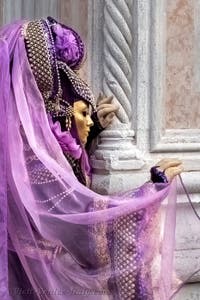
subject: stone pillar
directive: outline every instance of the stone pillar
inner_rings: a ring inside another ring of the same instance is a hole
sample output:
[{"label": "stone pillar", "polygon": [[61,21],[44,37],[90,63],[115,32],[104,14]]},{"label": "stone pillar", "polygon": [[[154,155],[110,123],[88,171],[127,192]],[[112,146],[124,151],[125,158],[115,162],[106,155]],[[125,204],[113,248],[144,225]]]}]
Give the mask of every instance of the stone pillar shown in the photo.
[{"label": "stone pillar", "polygon": [[[120,108],[116,119],[111,126],[100,135],[100,142],[94,154],[91,159],[94,172],[93,188],[101,193],[107,193],[116,192],[133,186],[134,178],[134,173],[129,171],[141,169],[144,163],[136,146],[135,135],[132,125],[133,118],[132,107],[132,101],[133,93],[132,89],[133,71],[132,67],[133,57],[132,51],[133,37],[133,0],[119,1],[110,1],[106,0],[103,4],[93,2],[93,11],[101,9],[101,12],[103,20],[101,29],[103,28],[101,33],[103,42],[100,49],[95,48],[96,54],[101,55],[99,51],[102,51],[102,68],[99,72],[101,72],[102,84],[100,89],[106,96],[113,95]],[[92,64],[96,64],[93,58]]]},{"label": "stone pillar", "polygon": [[103,92],[107,95],[114,95],[120,105],[120,110],[118,116],[118,121],[121,123],[130,124],[131,120],[132,107],[131,103],[132,87],[131,85],[132,81],[132,32],[132,15],[131,13],[133,5],[133,0],[123,1],[112,1],[106,0],[104,7],[104,19],[103,36],[104,40],[103,55]]}]

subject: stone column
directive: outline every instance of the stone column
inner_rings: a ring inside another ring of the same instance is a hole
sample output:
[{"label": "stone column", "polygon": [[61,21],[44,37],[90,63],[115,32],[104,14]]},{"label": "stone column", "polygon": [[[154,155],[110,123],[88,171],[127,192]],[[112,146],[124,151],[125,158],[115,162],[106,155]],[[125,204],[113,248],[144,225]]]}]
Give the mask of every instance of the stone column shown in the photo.
[{"label": "stone column", "polygon": [[[93,5],[93,13],[100,9],[99,15],[101,15],[102,35],[103,46],[99,49],[96,48],[91,51],[97,51],[96,55],[100,54],[99,51],[103,52],[101,64],[102,68],[99,72],[99,75],[102,79],[102,86],[100,83],[100,88],[106,96],[113,95],[120,108],[116,119],[111,126],[100,135],[100,142],[91,160],[94,169],[93,188],[101,193],[109,193],[119,191],[133,186],[134,178],[134,173],[129,171],[141,169],[144,163],[138,150],[135,144],[135,134],[132,127],[133,117],[132,108],[133,100],[132,102],[133,94],[132,88],[133,72],[133,54],[132,50],[133,40],[133,0],[119,1],[113,1],[105,0],[103,4],[97,4],[94,0]],[[92,65],[96,63],[95,62],[93,57]]]}]

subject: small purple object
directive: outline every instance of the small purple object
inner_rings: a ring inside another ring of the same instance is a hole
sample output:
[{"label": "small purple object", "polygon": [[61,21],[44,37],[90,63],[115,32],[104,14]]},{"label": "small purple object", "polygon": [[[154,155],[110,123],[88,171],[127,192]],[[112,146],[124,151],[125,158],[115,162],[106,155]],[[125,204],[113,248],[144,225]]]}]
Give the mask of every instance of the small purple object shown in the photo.
[{"label": "small purple object", "polygon": [[84,59],[84,56],[85,48],[82,40],[77,32],[71,28],[63,24],[57,23],[53,18],[49,17],[47,18],[51,25],[51,27],[53,34],[56,52],[57,59],[64,62],[72,69],[79,69],[80,66]]},{"label": "small purple object", "polygon": [[165,172],[158,169],[159,166],[155,166],[150,169],[151,177],[151,181],[154,183],[168,183],[168,180],[166,174],[165,176]]}]

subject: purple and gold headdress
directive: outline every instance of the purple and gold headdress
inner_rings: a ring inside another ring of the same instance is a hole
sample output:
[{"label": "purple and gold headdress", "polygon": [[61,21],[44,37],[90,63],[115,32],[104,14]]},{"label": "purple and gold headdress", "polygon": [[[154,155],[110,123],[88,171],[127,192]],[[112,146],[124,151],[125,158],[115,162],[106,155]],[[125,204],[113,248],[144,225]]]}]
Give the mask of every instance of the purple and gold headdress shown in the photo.
[{"label": "purple and gold headdress", "polygon": [[63,95],[60,72],[62,71],[66,76],[66,84],[70,84],[77,99],[82,99],[88,102],[95,111],[95,102],[94,97],[90,89],[86,83],[78,77],[78,75],[73,71],[78,69],[83,61],[84,57],[84,45],[79,35],[72,28],[60,24],[50,17],[45,20],[41,19],[42,20],[32,21],[25,25],[24,32],[28,58],[35,78],[39,89],[44,99],[46,110],[49,113],[53,116],[66,116],[71,117],[73,113],[73,109],[70,103]]}]

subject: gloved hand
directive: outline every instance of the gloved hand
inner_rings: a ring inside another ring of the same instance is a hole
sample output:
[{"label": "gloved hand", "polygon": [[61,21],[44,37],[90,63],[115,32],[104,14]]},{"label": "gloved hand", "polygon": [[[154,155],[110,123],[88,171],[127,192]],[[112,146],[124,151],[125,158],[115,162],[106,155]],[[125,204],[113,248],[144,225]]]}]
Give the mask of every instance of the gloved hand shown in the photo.
[{"label": "gloved hand", "polygon": [[119,108],[119,106],[113,103],[112,104],[113,96],[109,96],[109,97],[106,96],[101,92],[98,97],[97,100],[97,116],[100,123],[103,128],[105,128],[110,125],[112,121],[115,116],[115,114]]},{"label": "gloved hand", "polygon": [[172,158],[165,158],[167,159],[163,159],[156,164],[156,166],[152,167],[150,173],[151,171],[151,179],[154,183],[159,182],[164,182],[162,183],[170,182],[172,181],[174,177],[180,174],[184,170],[183,165],[181,160]]}]

